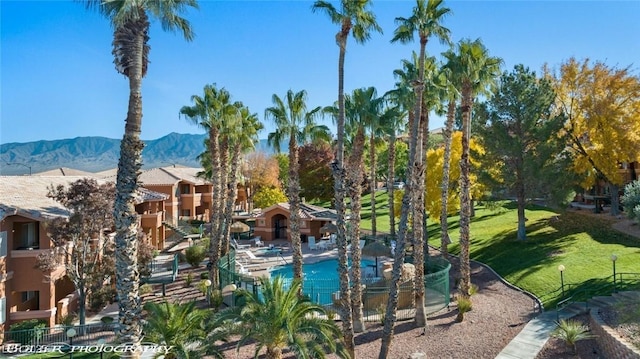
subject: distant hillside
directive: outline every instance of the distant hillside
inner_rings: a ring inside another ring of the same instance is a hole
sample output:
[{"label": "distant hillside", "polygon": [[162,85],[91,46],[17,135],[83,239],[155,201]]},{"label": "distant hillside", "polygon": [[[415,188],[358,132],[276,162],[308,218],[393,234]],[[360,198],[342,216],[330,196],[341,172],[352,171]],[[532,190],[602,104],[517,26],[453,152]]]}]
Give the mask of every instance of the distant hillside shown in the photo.
[{"label": "distant hillside", "polygon": [[[61,167],[66,167],[91,172],[97,172],[117,167],[119,156],[120,140],[98,137],[79,137],[72,139],[18,143],[0,144],[0,175],[11,175],[28,174],[30,165],[32,173],[40,172]],[[171,133],[156,140],[145,141],[145,147],[143,151],[143,168],[166,166],[176,164],[196,167],[200,166],[196,158],[204,149],[205,135]],[[273,150],[269,148],[266,140],[260,140],[256,150],[271,154]]]}]

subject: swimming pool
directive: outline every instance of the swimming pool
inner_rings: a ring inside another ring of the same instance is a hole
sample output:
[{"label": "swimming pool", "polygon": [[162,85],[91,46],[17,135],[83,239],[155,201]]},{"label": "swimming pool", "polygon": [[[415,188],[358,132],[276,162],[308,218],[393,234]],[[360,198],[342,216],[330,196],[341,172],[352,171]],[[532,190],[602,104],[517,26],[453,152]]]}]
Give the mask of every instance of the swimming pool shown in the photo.
[{"label": "swimming pool", "polygon": [[[303,293],[309,296],[314,302],[324,305],[332,303],[332,294],[339,291],[339,276],[337,271],[338,263],[337,259],[332,259],[308,264],[303,264]],[[293,277],[293,266],[290,264],[275,269],[270,272],[270,277],[280,276],[286,279],[284,283],[288,283]],[[361,261],[361,267],[364,273],[365,268],[375,266],[375,261],[366,259]]]}]

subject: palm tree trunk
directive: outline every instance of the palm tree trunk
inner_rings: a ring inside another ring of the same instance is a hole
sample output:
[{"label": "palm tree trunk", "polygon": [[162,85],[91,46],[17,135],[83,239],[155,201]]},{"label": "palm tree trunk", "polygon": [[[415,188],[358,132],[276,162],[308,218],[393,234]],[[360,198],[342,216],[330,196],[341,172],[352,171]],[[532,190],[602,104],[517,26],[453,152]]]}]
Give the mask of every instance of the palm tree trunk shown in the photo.
[{"label": "palm tree trunk", "polygon": [[266,359],[281,359],[282,357],[282,350],[278,347],[267,347],[266,355]]},{"label": "palm tree trunk", "polygon": [[470,170],[469,151],[471,112],[471,84],[467,82],[463,83],[462,106],[463,131],[462,140],[462,151],[460,165],[461,170],[460,181],[460,245],[461,249],[460,258],[460,271],[461,275],[460,288],[461,295],[468,298],[471,285],[470,274],[470,220],[471,216],[470,205]]},{"label": "palm tree trunk", "polygon": [[376,176],[376,163],[375,140],[374,133],[372,130],[370,137],[370,162],[371,170],[370,187],[371,195],[370,199],[371,209],[371,224],[372,236],[375,238],[377,234],[376,211],[376,183],[377,185]]},{"label": "palm tree trunk", "polygon": [[389,195],[389,209],[390,231],[390,235],[392,240],[396,240],[396,234],[395,211],[394,190],[393,185],[395,181],[395,143],[396,139],[395,130],[389,140],[389,145],[388,152],[389,150],[388,169],[388,179],[387,188]]},{"label": "palm tree trunk", "polygon": [[353,290],[351,294],[351,305],[353,316],[353,326],[355,334],[366,331],[364,320],[362,300],[361,250],[359,246],[360,234],[361,209],[362,205],[361,197],[362,195],[362,188],[361,184],[364,176],[363,165],[364,132],[362,127],[360,127],[354,140],[353,149],[349,163],[347,179],[351,208],[349,235],[351,242],[351,252],[352,256],[351,271],[353,282],[352,286]]},{"label": "palm tree trunk", "polygon": [[294,132],[290,135],[289,148],[289,181],[288,192],[290,211],[289,223],[290,239],[293,252],[292,260],[293,264],[294,279],[301,279],[303,274],[302,271],[302,248],[300,234],[300,219],[299,215],[300,205],[299,163],[298,149]]},{"label": "palm tree trunk", "polygon": [[[143,56],[149,23],[145,15],[122,28],[132,30],[133,52],[131,56],[132,63],[128,67],[129,91],[130,89],[128,108],[124,134],[121,142],[116,185],[116,197],[114,207],[114,213],[116,230],[115,243],[116,269],[116,287],[119,306],[119,323],[118,338],[120,342],[131,343],[136,347],[140,344],[142,329],[140,321],[141,311],[141,302],[139,294],[139,275],[137,261],[138,239],[138,216],[135,210],[136,193],[138,184],[137,178],[141,167],[141,155],[144,144],[140,139],[142,119],[142,98]],[[139,358],[139,352],[131,353],[131,358]],[[115,36],[119,35],[120,31],[116,30]]]},{"label": "palm tree trunk", "polygon": [[428,133],[429,119],[427,109],[422,109],[421,114],[419,136],[421,149],[418,154],[419,159],[417,163],[416,172],[415,210],[414,211],[414,265],[416,270],[414,281],[414,297],[416,312],[414,321],[417,327],[426,327],[425,289],[424,280],[424,274],[425,252],[427,247],[426,236],[425,191],[425,178],[426,150],[428,142]]},{"label": "palm tree trunk", "polygon": [[[389,352],[393,336],[393,328],[396,321],[397,313],[399,287],[406,248],[407,234],[408,230],[407,225],[411,208],[411,203],[415,198],[413,194],[417,183],[415,172],[419,164],[418,149],[419,132],[420,130],[419,122],[421,111],[421,103],[423,84],[419,83],[417,87],[417,91],[415,107],[415,117],[409,119],[410,127],[410,131],[409,160],[411,164],[407,169],[407,175],[409,182],[405,188],[405,192],[403,196],[399,226],[398,237],[392,270],[392,279],[390,287],[390,292],[385,315],[381,348],[379,355],[379,359],[386,359]],[[424,50],[421,45],[421,58],[424,57]],[[419,73],[423,74],[424,71],[422,66]],[[416,228],[412,228],[414,237]]]},{"label": "palm tree trunk", "polygon": [[344,64],[347,40],[350,29],[350,27],[343,25],[343,29],[337,34],[337,41],[340,49],[338,67],[338,103],[339,111],[337,125],[337,143],[336,158],[332,166],[332,170],[334,177],[335,207],[337,214],[336,226],[337,226],[338,267],[340,286],[340,298],[339,313],[341,317],[345,348],[349,353],[351,358],[355,358],[355,348],[352,313],[351,306],[349,305],[350,297],[350,286],[348,272],[347,243],[345,233],[345,180],[344,157],[345,115],[344,82]]},{"label": "palm tree trunk", "polygon": [[211,157],[212,175],[212,197],[210,213],[210,221],[211,227],[209,251],[209,277],[212,282],[212,288],[219,288],[220,284],[219,278],[218,263],[220,256],[220,238],[218,234],[220,229],[219,205],[220,201],[220,174],[219,145],[218,141],[219,137],[218,131],[213,127],[209,131],[209,148]]},{"label": "palm tree trunk", "polygon": [[226,205],[225,207],[226,201],[229,195],[229,187],[228,189],[229,181],[229,139],[227,135],[223,135],[221,139],[220,150],[220,197],[218,205],[219,227],[218,235],[220,244],[221,255],[224,255],[228,253],[230,248],[230,241],[229,237],[230,233],[230,216],[225,211]]},{"label": "palm tree trunk", "polygon": [[452,133],[456,108],[456,101],[453,99],[448,102],[447,118],[444,133],[443,131],[445,145],[443,163],[443,172],[441,188],[441,203],[442,203],[440,216],[441,238],[441,252],[444,257],[448,259],[448,246],[451,242],[448,232],[448,203],[449,189],[450,169],[451,155]]},{"label": "palm tree trunk", "polygon": [[[241,143],[236,143],[233,147],[233,151],[231,161],[229,175],[229,194],[226,199],[225,213],[227,218],[227,223],[232,223],[232,215],[238,191],[238,179],[237,175],[238,169],[240,163],[241,147]],[[230,231],[230,226],[227,226],[229,229]]]}]

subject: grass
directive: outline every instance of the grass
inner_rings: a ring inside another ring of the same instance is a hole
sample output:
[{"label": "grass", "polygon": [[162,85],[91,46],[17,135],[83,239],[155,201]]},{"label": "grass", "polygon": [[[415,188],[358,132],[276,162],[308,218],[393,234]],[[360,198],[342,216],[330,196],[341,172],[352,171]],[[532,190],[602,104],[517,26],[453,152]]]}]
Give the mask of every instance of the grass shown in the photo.
[{"label": "grass", "polygon": [[[564,276],[565,290],[571,289],[577,291],[594,289],[597,285],[611,284],[613,275],[611,255],[615,253],[618,258],[616,262],[617,273],[640,273],[640,239],[616,231],[611,228],[611,218],[605,214],[595,217],[573,212],[560,213],[544,207],[530,206],[526,211],[527,241],[516,240],[517,214],[514,203],[504,202],[494,211],[480,205],[476,205],[476,214],[471,223],[471,258],[489,265],[504,278],[515,285],[540,297],[548,308],[553,308],[561,298],[559,265],[565,265]],[[389,232],[387,194],[378,192],[378,215],[386,218],[377,218],[377,230],[383,232]],[[453,243],[450,247],[450,253],[459,254],[459,237],[458,216],[451,216],[449,220],[449,233]],[[440,228],[438,223],[430,219],[428,227],[430,244],[440,247]],[[363,215],[362,228],[370,228],[370,208]],[[363,197],[363,202],[368,208],[369,195]]]}]

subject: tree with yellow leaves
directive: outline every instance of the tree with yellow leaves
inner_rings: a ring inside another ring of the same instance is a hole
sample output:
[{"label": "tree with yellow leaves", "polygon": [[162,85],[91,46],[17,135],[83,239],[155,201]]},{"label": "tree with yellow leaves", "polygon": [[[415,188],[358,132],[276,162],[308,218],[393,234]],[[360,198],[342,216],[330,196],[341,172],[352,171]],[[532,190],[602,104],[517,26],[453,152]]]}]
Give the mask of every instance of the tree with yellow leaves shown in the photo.
[{"label": "tree with yellow leaves", "polygon": [[565,129],[569,138],[569,147],[574,157],[573,170],[583,178],[581,186],[586,189],[591,187],[601,179],[608,184],[612,202],[611,215],[617,215],[619,206],[619,189],[623,182],[622,174],[618,171],[620,163],[640,161],[640,77],[629,68],[616,68],[599,61],[592,62],[588,59],[580,61],[572,58],[562,64],[556,74],[545,68],[547,75],[552,81],[557,95],[557,107],[567,118]]}]

